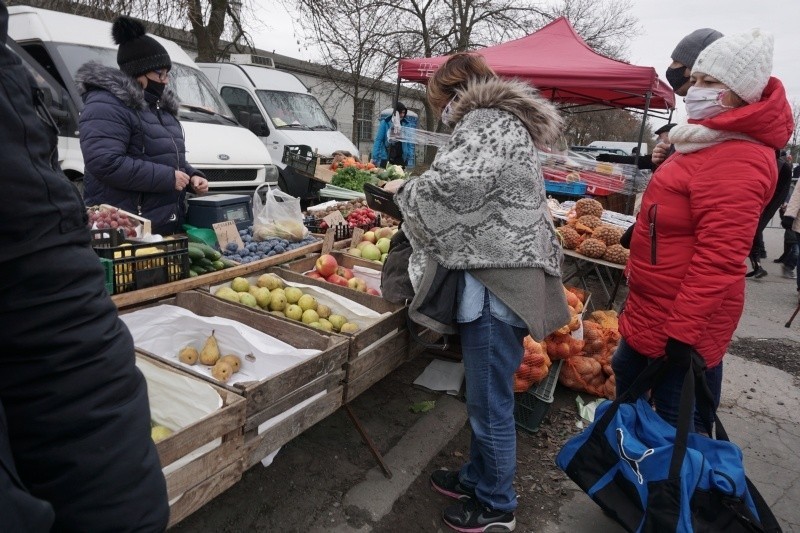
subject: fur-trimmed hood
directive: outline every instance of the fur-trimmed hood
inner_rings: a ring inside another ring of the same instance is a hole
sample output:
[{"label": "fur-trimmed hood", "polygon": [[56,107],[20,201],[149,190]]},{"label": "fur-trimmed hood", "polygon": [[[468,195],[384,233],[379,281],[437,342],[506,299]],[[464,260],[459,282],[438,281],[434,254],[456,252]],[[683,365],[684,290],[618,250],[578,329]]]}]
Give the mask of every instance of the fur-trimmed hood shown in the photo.
[{"label": "fur-trimmed hood", "polygon": [[452,120],[456,123],[472,110],[483,108],[493,108],[512,113],[521,120],[537,145],[543,147],[553,144],[562,135],[563,121],[555,106],[540,96],[537,90],[523,81],[494,78],[493,79],[478,81],[468,84],[466,88],[458,92],[452,104]]},{"label": "fur-trimmed hood", "polygon": [[[130,108],[136,110],[143,110],[147,108],[148,104],[145,98],[144,90],[135,79],[115,68],[111,68],[94,61],[90,61],[79,68],[75,76],[75,80],[77,84],[79,93],[82,97],[91,90],[97,88],[108,91]],[[178,97],[168,86],[164,91],[160,100],[160,108],[177,117],[179,105]]]}]

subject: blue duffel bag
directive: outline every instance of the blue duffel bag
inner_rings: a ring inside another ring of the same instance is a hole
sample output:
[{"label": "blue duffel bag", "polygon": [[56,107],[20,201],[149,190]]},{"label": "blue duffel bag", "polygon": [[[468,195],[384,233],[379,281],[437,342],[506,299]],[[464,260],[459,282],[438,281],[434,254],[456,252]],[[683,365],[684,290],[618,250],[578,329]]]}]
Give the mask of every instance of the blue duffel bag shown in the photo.
[{"label": "blue duffel bag", "polygon": [[[778,522],[755,487],[745,475],[742,452],[739,447],[729,441],[722,424],[713,412],[702,360],[694,353],[683,383],[677,429],[666,422],[654,411],[644,397],[671,363],[664,358],[651,363],[624,395],[613,402],[607,401],[598,407],[594,422],[580,434],[567,442],[556,457],[556,464],[609,515],[628,531],[653,533],[676,532],[781,532]],[[696,399],[709,428],[714,426],[716,439],[691,431]]]}]

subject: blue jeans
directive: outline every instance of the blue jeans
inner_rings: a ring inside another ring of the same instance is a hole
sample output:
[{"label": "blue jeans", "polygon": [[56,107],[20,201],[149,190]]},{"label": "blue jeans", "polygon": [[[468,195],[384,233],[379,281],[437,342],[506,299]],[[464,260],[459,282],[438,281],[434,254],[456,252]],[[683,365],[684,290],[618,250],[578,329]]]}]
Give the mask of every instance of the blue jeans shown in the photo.
[{"label": "blue jeans", "polygon": [[[677,426],[681,392],[686,370],[670,367],[659,384],[651,391],[652,399],[657,412],[664,420],[672,425]],[[654,359],[640,354],[630,347],[622,338],[612,359],[612,368],[615,374],[616,386],[616,394],[618,398],[630,388],[636,378]],[[706,380],[713,397],[715,410],[719,405],[721,392],[723,369],[722,362],[716,367],[705,371]],[[695,409],[695,427],[705,427],[699,414]]]},{"label": "blue jeans", "polygon": [[490,297],[484,297],[483,309],[480,317],[473,321],[459,324],[459,329],[465,370],[467,409],[472,432],[469,461],[462,468],[459,475],[461,483],[468,488],[474,488],[478,500],[490,508],[503,511],[512,511],[518,506],[513,484],[516,467],[516,435],[514,413],[513,375],[521,363],[523,352],[522,342],[528,329],[513,326],[493,316],[490,309]]}]

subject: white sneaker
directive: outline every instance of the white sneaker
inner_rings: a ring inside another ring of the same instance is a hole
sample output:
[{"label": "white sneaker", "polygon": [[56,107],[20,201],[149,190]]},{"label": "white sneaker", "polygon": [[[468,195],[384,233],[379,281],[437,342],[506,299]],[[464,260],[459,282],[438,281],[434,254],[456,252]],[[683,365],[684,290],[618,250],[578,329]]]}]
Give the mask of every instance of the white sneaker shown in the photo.
[{"label": "white sneaker", "polygon": [[784,265],[782,268],[783,270],[783,277],[786,278],[790,279],[794,279],[796,278],[796,274],[793,268],[789,268]]}]

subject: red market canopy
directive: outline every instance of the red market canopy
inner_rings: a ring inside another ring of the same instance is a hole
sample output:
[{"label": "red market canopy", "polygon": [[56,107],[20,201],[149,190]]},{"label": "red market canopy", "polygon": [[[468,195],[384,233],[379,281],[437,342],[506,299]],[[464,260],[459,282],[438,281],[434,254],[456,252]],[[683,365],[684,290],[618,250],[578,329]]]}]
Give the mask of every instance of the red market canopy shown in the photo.
[{"label": "red market canopy", "polygon": [[[642,108],[646,107],[647,93],[651,93],[650,108],[663,109],[673,109],[675,105],[674,95],[670,87],[659,79],[654,68],[633,65],[606,57],[593,51],[575,31],[566,18],[560,17],[536,32],[522,38],[474,51],[484,57],[495,72],[501,76],[526,80],[539,89],[542,95],[556,102],[572,105],[600,104],[620,108]],[[426,83],[436,69],[444,63],[448,55],[429,58],[400,59],[398,73],[400,79]]]}]

